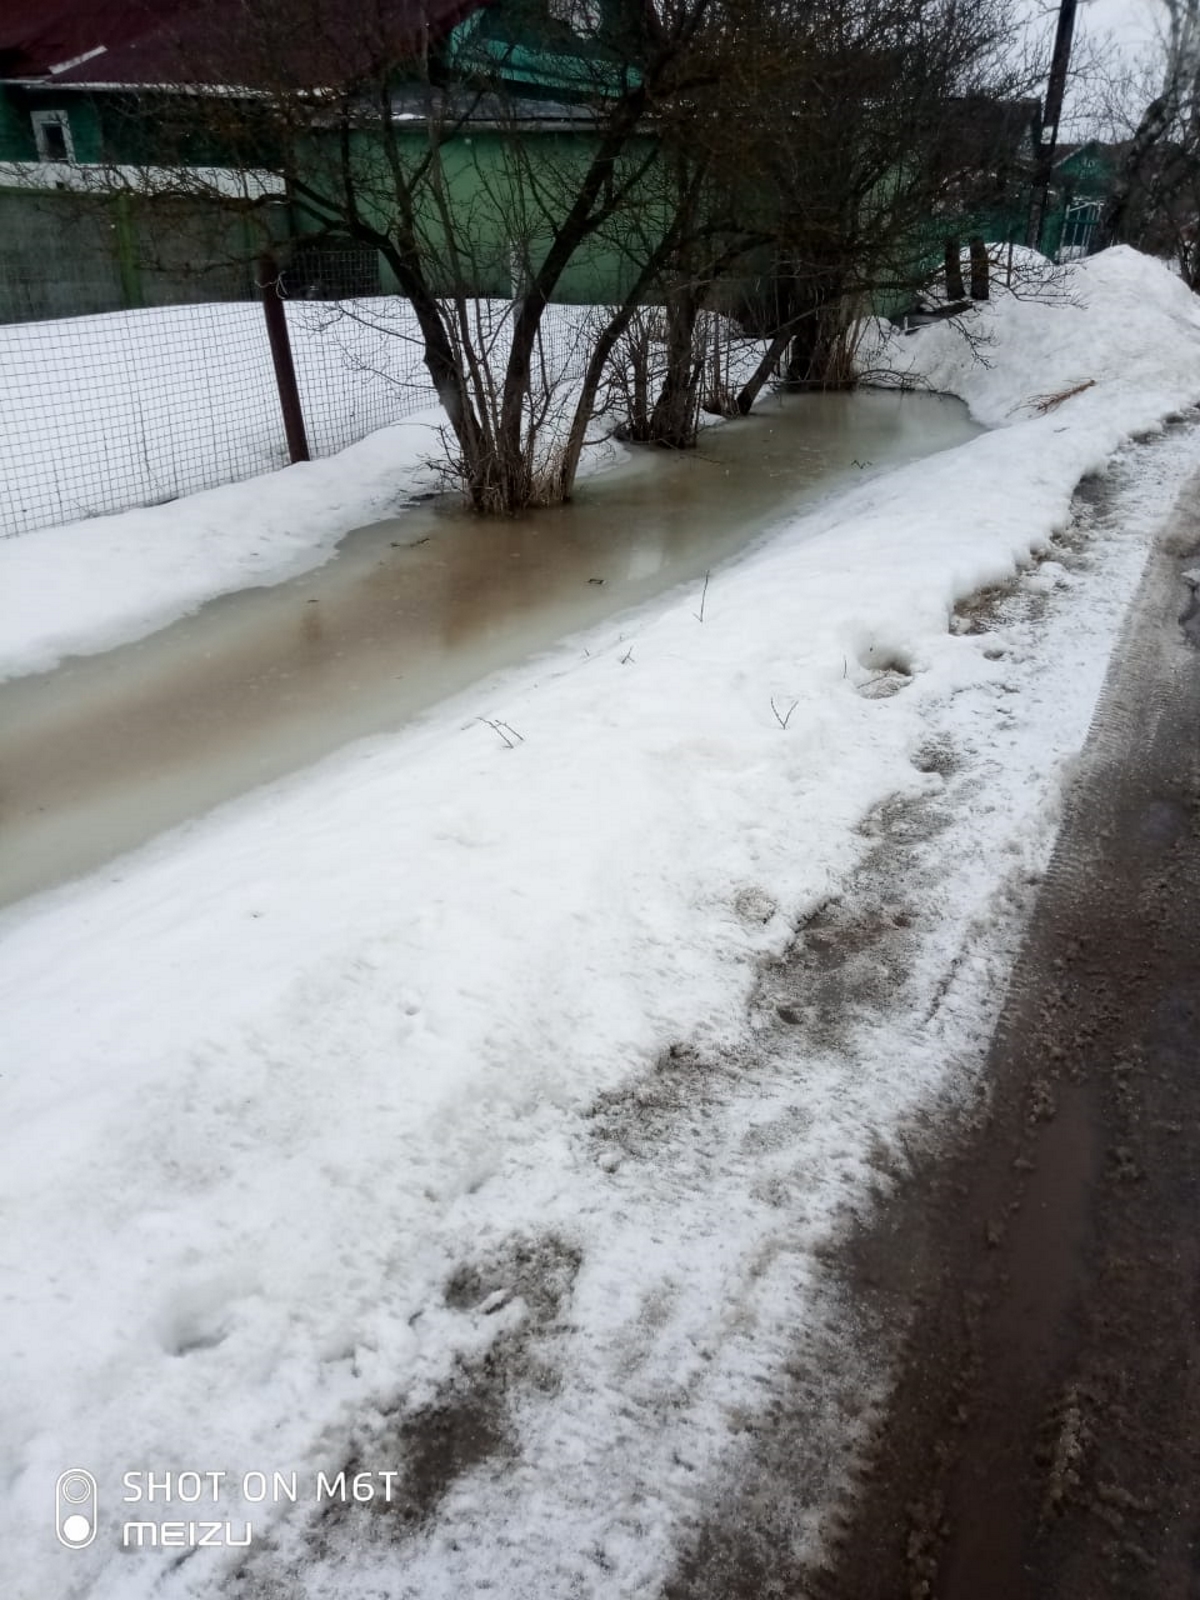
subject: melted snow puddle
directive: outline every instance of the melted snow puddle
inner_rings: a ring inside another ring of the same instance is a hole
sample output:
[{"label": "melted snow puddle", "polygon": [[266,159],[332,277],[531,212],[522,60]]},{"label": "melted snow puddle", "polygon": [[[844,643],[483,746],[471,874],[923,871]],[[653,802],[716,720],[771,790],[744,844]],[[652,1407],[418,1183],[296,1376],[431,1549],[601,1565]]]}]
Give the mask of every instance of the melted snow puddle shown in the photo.
[{"label": "melted snow puddle", "polygon": [[961,443],[979,432],[960,403],[941,396],[864,393],[792,397],[704,435],[699,452],[675,456],[638,451],[630,464],[584,483],[573,505],[497,524],[466,515],[456,506],[423,506],[346,536],[330,563],[291,581],[220,597],[190,617],[134,644],[0,686],[0,904],[76,876],[226,800],[312,762],[357,737],[393,729],[472,682],[605,617],[652,598],[732,557],[784,513],[876,472]]}]

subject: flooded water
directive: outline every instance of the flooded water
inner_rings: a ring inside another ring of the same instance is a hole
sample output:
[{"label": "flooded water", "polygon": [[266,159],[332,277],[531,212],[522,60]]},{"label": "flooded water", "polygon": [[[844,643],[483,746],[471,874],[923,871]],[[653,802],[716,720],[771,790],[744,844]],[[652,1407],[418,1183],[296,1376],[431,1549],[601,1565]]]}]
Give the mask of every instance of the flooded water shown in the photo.
[{"label": "flooded water", "polygon": [[299,579],[223,597],[143,641],[0,686],[0,904],[84,872],[212,806],[316,760],[356,737],[397,728],[441,699],[585,626],[693,579],[742,550],[791,507],[810,504],[862,477],[957,444],[979,432],[959,403],[939,396],[865,393],[794,397],[709,432],[695,453],[638,452],[631,464],[584,483],[573,505],[501,523],[482,521],[450,505],[423,505],[345,537],[334,560]]}]

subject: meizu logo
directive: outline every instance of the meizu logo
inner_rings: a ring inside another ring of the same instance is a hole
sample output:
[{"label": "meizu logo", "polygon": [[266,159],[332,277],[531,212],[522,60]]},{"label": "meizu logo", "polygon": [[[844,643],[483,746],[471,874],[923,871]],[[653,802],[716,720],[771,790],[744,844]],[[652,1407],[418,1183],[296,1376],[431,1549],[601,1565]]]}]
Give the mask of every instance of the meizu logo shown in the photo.
[{"label": "meizu logo", "polygon": [[233,1523],[226,1521],[170,1521],[159,1524],[151,1522],[128,1522],[123,1525],[122,1542],[126,1548],[161,1547],[195,1548],[219,1546],[246,1547],[252,1543],[253,1531],[251,1524],[243,1523],[236,1534]]},{"label": "meizu logo", "polygon": [[83,1549],[92,1543],[97,1534],[97,1488],[95,1478],[84,1469],[69,1469],[61,1474],[56,1483],[56,1536],[61,1543],[70,1549]]}]

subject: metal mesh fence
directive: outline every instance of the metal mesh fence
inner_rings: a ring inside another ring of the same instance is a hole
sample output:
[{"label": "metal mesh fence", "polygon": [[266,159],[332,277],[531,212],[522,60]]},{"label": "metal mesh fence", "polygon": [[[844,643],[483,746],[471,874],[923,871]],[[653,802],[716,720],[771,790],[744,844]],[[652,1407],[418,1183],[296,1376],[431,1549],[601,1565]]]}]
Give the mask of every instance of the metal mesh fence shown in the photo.
[{"label": "metal mesh fence", "polygon": [[[295,251],[283,275],[246,283],[259,297],[0,323],[0,534],[7,536],[172,499],[284,466],[292,458],[265,311],[282,304],[304,434],[311,457],[330,456],[381,428],[436,404],[415,315],[405,298],[382,292],[378,260],[370,251]],[[536,398],[528,420],[540,450],[551,449],[568,416],[602,308],[555,305],[547,308],[534,358]],[[511,301],[475,299],[459,307],[472,345],[496,374],[507,356],[513,309]],[[731,323],[719,316],[706,323],[703,348],[718,386],[733,354]],[[112,285],[80,282],[78,303],[87,306]],[[59,277],[54,292],[67,299],[72,285]]]},{"label": "metal mesh fence", "polygon": [[[219,303],[176,305],[0,324],[0,534],[7,536],[100,514],[155,504],[283,466],[290,459],[262,303],[232,300]],[[315,257],[295,256],[280,282],[301,408],[311,456],[329,456],[375,430],[435,404],[415,317],[405,299],[380,292],[378,265],[361,251],[322,251]],[[565,383],[579,362],[578,315],[569,308],[552,308],[539,355],[550,383]],[[472,306],[473,338],[504,347],[512,308],[503,301],[478,301]],[[111,283],[58,284],[64,298],[74,286],[81,306],[103,303]],[[0,304],[4,304],[3,262],[0,258]]]},{"label": "metal mesh fence", "polygon": [[21,324],[0,328],[0,390],[4,397],[4,427],[0,442],[0,523],[7,534],[139,505],[153,504],[283,464],[287,456],[261,309],[253,303],[173,307]]},{"label": "metal mesh fence", "polygon": [[321,288],[326,297],[287,301],[287,322],[309,449],[314,457],[331,454],[373,431],[436,402],[423,359],[416,321],[406,301],[394,296],[342,297],[334,293],[339,282],[353,284],[358,276],[354,257],[342,263],[327,264]]},{"label": "metal mesh fence", "polygon": [[[230,300],[0,324],[0,533],[7,536],[94,515],[155,504],[283,466],[289,455],[262,303]],[[415,317],[405,299],[380,292],[378,265],[362,251],[325,251],[311,257],[295,256],[280,283],[309,453],[315,457],[331,455],[375,430],[435,404]],[[567,382],[579,359],[576,320],[568,308],[552,308],[539,355],[550,383]],[[473,338],[502,347],[507,337],[512,307],[504,301],[478,301],[471,308]],[[112,285],[80,281],[77,304],[90,306]],[[3,263],[0,259],[0,304],[3,298]]]},{"label": "metal mesh fence", "polygon": [[[7,535],[127,508],[157,503],[285,465],[288,455],[263,310],[254,301],[180,305],[0,325],[0,393],[4,420],[0,438],[0,532]],[[326,455],[434,401],[404,309],[395,299],[377,297],[370,301],[288,302],[287,315],[311,454]],[[79,303],[86,305],[98,286],[82,282]]]}]

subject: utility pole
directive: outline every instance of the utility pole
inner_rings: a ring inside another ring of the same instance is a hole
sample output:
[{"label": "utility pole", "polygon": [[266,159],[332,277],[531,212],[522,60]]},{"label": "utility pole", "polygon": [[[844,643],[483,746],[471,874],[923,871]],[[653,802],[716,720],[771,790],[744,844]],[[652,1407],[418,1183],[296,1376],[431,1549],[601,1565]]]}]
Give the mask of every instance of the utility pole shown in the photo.
[{"label": "utility pole", "polygon": [[1033,248],[1040,249],[1043,235],[1059,127],[1070,59],[1077,0],[1061,0],[1035,167],[1033,191],[1027,242]]}]

